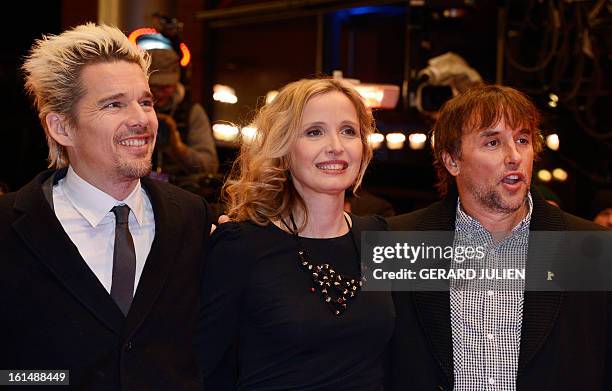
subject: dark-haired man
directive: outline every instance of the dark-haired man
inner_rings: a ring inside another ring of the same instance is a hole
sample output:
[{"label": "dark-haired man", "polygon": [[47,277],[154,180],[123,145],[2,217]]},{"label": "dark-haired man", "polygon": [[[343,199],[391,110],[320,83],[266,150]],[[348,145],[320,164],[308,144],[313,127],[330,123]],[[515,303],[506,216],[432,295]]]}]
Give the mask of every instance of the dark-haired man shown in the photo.
[{"label": "dark-haired man", "polygon": [[[463,290],[451,282],[448,291],[430,292],[394,292],[397,320],[392,352],[392,390],[408,390],[601,390],[610,387],[610,326],[608,296],[606,292],[562,292],[526,291],[523,283],[510,290],[475,289]],[[548,203],[530,188],[534,157],[542,150],[542,139],[538,129],[540,117],[532,102],[517,90],[503,86],[481,85],[453,98],[444,105],[434,128],[435,141],[434,152],[442,200],[424,209],[390,219],[390,228],[399,231],[454,231],[454,245],[470,243],[486,246],[490,251],[484,261],[487,266],[511,263],[513,267],[526,269],[527,276],[538,261],[529,242],[530,231],[597,231],[598,226],[564,212]]]}]

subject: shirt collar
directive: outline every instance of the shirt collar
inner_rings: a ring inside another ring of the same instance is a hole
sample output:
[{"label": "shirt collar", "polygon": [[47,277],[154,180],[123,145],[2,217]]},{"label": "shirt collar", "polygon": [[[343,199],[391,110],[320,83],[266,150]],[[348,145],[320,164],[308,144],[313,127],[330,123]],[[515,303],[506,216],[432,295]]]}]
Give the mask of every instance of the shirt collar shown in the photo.
[{"label": "shirt collar", "polygon": [[[456,227],[469,230],[486,230],[480,223],[480,222],[473,218],[463,211],[461,204],[459,196],[457,202],[456,223]],[[511,233],[513,233],[529,229],[530,222],[533,208],[533,201],[530,192],[528,192],[526,198],[528,206],[528,212],[524,218],[512,229]]]},{"label": "shirt collar", "polygon": [[130,208],[136,219],[139,225],[142,225],[144,216],[144,208],[142,190],[141,184],[139,180],[133,191],[122,201],[118,200],[92,185],[80,177],[70,166],[64,179],[61,183],[64,193],[67,198],[74,207],[89,223],[92,227],[96,227],[111,210],[115,206],[125,204]]}]

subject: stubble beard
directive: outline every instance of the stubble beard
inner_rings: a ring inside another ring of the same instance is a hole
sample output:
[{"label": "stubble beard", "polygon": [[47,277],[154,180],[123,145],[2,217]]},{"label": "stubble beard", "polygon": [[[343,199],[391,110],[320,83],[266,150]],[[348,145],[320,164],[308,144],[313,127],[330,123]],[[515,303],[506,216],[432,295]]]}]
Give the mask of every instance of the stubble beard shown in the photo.
[{"label": "stubble beard", "polygon": [[[132,157],[119,154],[116,159],[116,164],[117,172],[121,177],[129,179],[137,179],[149,175],[152,169],[152,155],[153,155],[156,138],[156,132],[155,137],[151,137],[148,141],[148,149],[144,156],[140,157]],[[147,133],[148,129],[147,127],[136,127],[130,130],[129,134],[139,135]],[[116,138],[118,139],[124,135],[117,135]]]},{"label": "stubble beard", "polygon": [[527,194],[528,188],[525,188],[522,196],[515,204],[505,201],[499,190],[492,188],[483,188],[472,182],[469,185],[469,190],[475,197],[480,205],[489,210],[495,212],[503,213],[507,214],[517,212],[524,205]]},{"label": "stubble beard", "polygon": [[138,179],[142,177],[147,176],[151,171],[152,167],[151,156],[147,156],[139,159],[125,160],[121,159],[118,163],[118,171],[120,175],[126,178],[134,179]]}]

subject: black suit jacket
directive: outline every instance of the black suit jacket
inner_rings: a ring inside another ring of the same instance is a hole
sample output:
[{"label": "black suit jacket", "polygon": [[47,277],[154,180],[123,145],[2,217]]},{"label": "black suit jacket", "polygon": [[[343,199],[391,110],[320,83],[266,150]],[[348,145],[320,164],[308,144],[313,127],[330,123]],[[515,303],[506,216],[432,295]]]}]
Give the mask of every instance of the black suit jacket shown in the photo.
[{"label": "black suit jacket", "polygon": [[0,369],[70,369],[71,390],[194,390],[202,388],[202,381],[196,363],[192,346],[196,314],[199,304],[199,278],[210,227],[207,204],[201,198],[171,185],[146,178],[142,178],[142,184],[151,201],[155,218],[155,236],[128,317],[124,316],[86,263],[63,229],[41,188],[43,182],[55,171],[46,171],[20,190],[0,198],[0,307],[3,313],[0,329]]},{"label": "black suit jacket", "polygon": [[[544,292],[526,291],[524,295],[523,317],[517,379],[517,390],[599,390],[610,389],[612,323],[609,296],[608,292]],[[449,390],[453,388],[453,355],[450,316],[450,296],[448,292],[393,292],[396,309],[396,326],[391,348],[391,387],[392,391],[415,390]],[[456,193],[444,200],[412,213],[389,219],[390,230],[398,231],[424,231],[428,230],[451,231],[455,230]],[[566,213],[548,204],[537,194],[532,192],[534,206],[529,229],[534,231],[591,230],[602,230],[599,226]],[[533,252],[531,242],[526,265],[527,276],[537,261],[529,253]]]}]

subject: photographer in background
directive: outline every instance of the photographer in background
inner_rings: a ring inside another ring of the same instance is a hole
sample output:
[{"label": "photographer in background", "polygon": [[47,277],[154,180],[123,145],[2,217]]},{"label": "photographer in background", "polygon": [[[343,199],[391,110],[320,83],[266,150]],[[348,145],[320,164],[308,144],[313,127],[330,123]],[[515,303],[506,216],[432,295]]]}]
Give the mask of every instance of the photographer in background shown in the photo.
[{"label": "photographer in background", "polygon": [[155,98],[155,108],[159,122],[159,128],[154,156],[155,169],[157,176],[173,181],[178,177],[196,174],[216,174],[219,164],[217,154],[208,117],[201,105],[185,98],[185,88],[180,82],[179,58],[175,51],[168,49],[152,49],[148,50],[152,60],[149,82],[150,88]]}]

